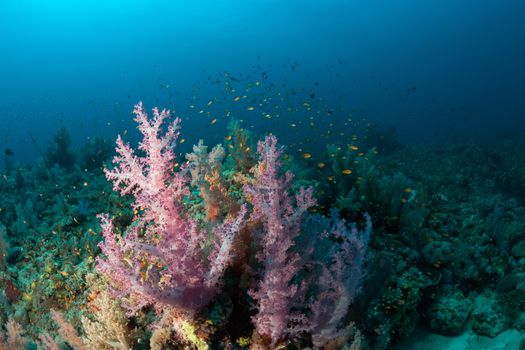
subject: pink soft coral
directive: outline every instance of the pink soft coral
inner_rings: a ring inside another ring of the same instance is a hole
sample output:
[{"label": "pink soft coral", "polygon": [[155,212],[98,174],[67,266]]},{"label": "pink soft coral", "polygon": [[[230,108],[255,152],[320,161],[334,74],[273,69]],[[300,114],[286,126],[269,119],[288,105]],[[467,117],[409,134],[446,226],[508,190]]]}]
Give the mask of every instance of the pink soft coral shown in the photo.
[{"label": "pink soft coral", "polygon": [[232,242],[242,223],[245,211],[243,206],[235,218],[230,218],[212,229],[213,242],[206,247],[208,232],[200,227],[188,214],[183,204],[183,199],[188,193],[189,180],[186,169],[175,171],[176,158],[174,149],[179,133],[180,118],[175,119],[163,134],[162,125],[170,115],[169,111],[154,109],[151,121],[140,103],[135,106],[134,115],[143,138],[139,146],[144,155],[137,155],[131,147],[123,142],[119,135],[117,142],[117,156],[113,159],[114,169],[106,169],[106,177],[113,182],[114,190],[134,196],[135,221],[122,237],[118,236],[108,215],[100,215],[105,242],[99,244],[105,257],[97,259],[97,269],[107,276],[114,296],[121,298],[130,315],[144,306],[151,305],[160,310],[168,305],[191,314],[210,301],[217,291],[223,273],[230,262]]},{"label": "pink soft coral", "polygon": [[253,206],[252,220],[260,220],[264,228],[262,239],[262,251],[259,257],[264,266],[264,276],[256,291],[251,291],[251,295],[257,302],[258,314],[253,318],[258,333],[271,339],[272,345],[293,331],[288,326],[291,315],[290,311],[298,296],[298,286],[290,283],[301,266],[301,259],[297,253],[290,250],[294,245],[294,239],[300,232],[302,219],[308,208],[314,206],[316,202],[312,195],[312,189],[300,189],[293,202],[288,192],[291,188],[293,176],[289,171],[282,176],[278,174],[281,167],[280,157],[283,149],[277,147],[277,140],[275,136],[267,136],[264,141],[258,143],[259,163],[252,171],[254,175],[253,181],[243,187],[248,199]]},{"label": "pink soft coral", "polygon": [[[363,267],[368,242],[372,229],[370,217],[366,214],[366,229],[360,233],[354,226],[349,230],[345,221],[339,219],[335,214],[330,221],[319,216],[316,224],[315,217],[309,216],[314,227],[308,228],[316,233],[314,237],[306,238],[320,244],[320,240],[333,241],[323,260],[311,262],[310,255],[316,248],[307,248],[299,255],[295,246],[296,239],[301,233],[308,208],[315,206],[316,202],[312,195],[312,188],[300,188],[292,199],[291,193],[293,176],[290,172],[280,175],[282,148],[277,148],[277,140],[275,136],[268,136],[258,144],[259,163],[251,170],[254,176],[244,187],[247,199],[254,206],[250,219],[261,223],[262,229],[259,236],[262,247],[259,258],[264,268],[263,277],[256,290],[250,291],[250,295],[255,299],[258,312],[253,318],[257,333],[265,338],[261,341],[272,347],[279,342],[303,332],[311,333],[314,346],[320,347],[337,338],[343,342],[351,335],[351,327],[341,327],[341,322],[359,291],[365,271]],[[300,284],[294,280],[302,269],[311,272],[306,276],[302,276]],[[315,297],[306,300],[305,295],[307,291],[313,292]],[[319,275],[313,271],[322,270]]]}]

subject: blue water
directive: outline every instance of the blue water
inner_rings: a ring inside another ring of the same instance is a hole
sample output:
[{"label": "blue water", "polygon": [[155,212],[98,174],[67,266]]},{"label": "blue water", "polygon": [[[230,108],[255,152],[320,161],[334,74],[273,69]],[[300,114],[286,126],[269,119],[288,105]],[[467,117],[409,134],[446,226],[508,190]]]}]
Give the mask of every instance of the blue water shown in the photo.
[{"label": "blue water", "polygon": [[[42,147],[47,144],[59,125],[66,125],[77,142],[96,135],[112,136],[129,126],[131,105],[142,99],[147,106],[158,106],[185,111],[196,86],[202,87],[197,97],[204,103],[215,96],[207,79],[223,72],[245,76],[255,81],[263,71],[276,83],[286,82],[287,86],[315,91],[317,95],[355,112],[356,117],[395,127],[407,138],[434,136],[497,136],[503,133],[523,132],[525,103],[522,97],[525,72],[522,63],[525,59],[525,28],[523,1],[507,1],[280,1],[128,1],[91,2],[85,1],[6,1],[0,3],[0,100],[2,143],[13,150],[19,159],[33,161],[38,158],[33,145],[28,144],[27,130],[37,134]],[[192,119],[185,124],[199,123]]]}]

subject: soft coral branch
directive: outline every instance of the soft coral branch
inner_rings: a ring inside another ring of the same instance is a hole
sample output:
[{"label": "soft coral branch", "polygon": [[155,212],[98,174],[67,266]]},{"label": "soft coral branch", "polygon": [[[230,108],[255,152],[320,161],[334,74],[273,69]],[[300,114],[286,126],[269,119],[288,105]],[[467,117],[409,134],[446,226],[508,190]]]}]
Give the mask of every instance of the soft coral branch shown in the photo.
[{"label": "soft coral branch", "polygon": [[134,208],[145,213],[142,218],[146,221],[152,220],[161,229],[171,229],[167,226],[183,225],[185,221],[177,214],[181,212],[183,196],[188,193],[186,171],[175,172],[176,157],[174,151],[174,147],[179,135],[180,119],[176,118],[173,122],[169,124],[166,132],[162,134],[162,126],[166,119],[170,117],[170,111],[153,108],[153,118],[151,122],[141,103],[135,106],[134,112],[139,131],[143,134],[143,139],[139,145],[139,150],[144,151],[144,156],[137,155],[133,149],[118,136],[116,149],[117,153],[113,160],[114,168],[105,170],[106,178],[113,182],[113,188],[123,195],[130,194],[134,196]]},{"label": "soft coral branch", "polygon": [[[316,248],[306,249],[301,256],[297,252],[296,241],[300,233],[309,208],[316,205],[311,188],[299,188],[295,196],[291,195],[293,176],[290,172],[280,175],[282,148],[278,148],[276,136],[269,136],[258,144],[259,162],[251,171],[254,175],[244,187],[247,198],[253,207],[251,221],[259,221],[262,227],[261,242],[262,247],[259,258],[264,268],[263,277],[256,290],[250,291],[250,295],[255,299],[258,312],[253,318],[257,333],[265,338],[262,342],[273,347],[279,342],[303,332],[311,333],[314,346],[321,347],[338,337],[342,342],[351,335],[351,327],[345,327],[340,324],[359,291],[365,271],[363,267],[366,254],[366,249],[371,232],[371,221],[369,215],[365,214],[366,226],[365,231],[359,232],[354,225],[349,230],[345,221],[334,214],[331,220],[323,218],[317,226],[308,228],[315,234],[307,238],[316,244],[323,240],[330,243],[330,248],[321,261],[310,261],[310,255]],[[307,291],[314,293],[309,303],[305,303],[305,296]],[[308,276],[300,276],[299,271],[312,271]]]},{"label": "soft coral branch", "polygon": [[169,111],[154,109],[151,121],[139,102],[134,111],[143,139],[139,146],[144,155],[139,155],[119,137],[117,141],[117,156],[113,159],[114,169],[106,169],[106,177],[113,182],[114,189],[122,194],[130,194],[134,197],[135,221],[123,236],[119,237],[109,217],[105,215],[100,216],[105,241],[99,244],[105,257],[97,260],[97,269],[109,278],[112,293],[123,300],[123,305],[131,315],[144,306],[153,305],[159,310],[166,306],[171,306],[193,313],[208,302],[217,291],[223,272],[230,262],[232,241],[243,222],[245,209],[240,210],[236,217],[230,217],[225,222],[216,224],[211,233],[214,239],[210,247],[205,247],[208,234],[188,214],[183,204],[184,196],[189,193],[189,179],[186,169],[175,171],[176,158],[174,148],[179,132],[179,118],[169,125],[166,132],[162,132],[163,123],[170,117]]},{"label": "soft coral branch", "polygon": [[254,177],[252,182],[245,185],[244,189],[250,202],[253,206],[252,220],[260,220],[263,226],[262,251],[259,257],[264,266],[264,276],[257,289],[250,293],[257,303],[258,314],[254,318],[255,325],[258,333],[271,339],[272,345],[283,339],[291,331],[288,327],[290,312],[297,296],[298,286],[291,283],[301,265],[301,260],[298,254],[291,250],[294,245],[294,239],[300,232],[302,218],[308,208],[314,206],[316,202],[312,195],[312,188],[306,189],[301,188],[295,197],[295,207],[289,193],[293,176],[289,171],[282,176],[278,173],[281,166],[280,158],[282,154],[282,148],[277,148],[277,140],[275,136],[267,136],[264,141],[258,143],[259,162],[252,170]]},{"label": "soft coral branch", "polygon": [[321,235],[322,239],[332,238],[342,243],[332,245],[329,262],[321,263],[322,275],[315,281],[318,286],[318,294],[311,304],[311,315],[305,320],[304,329],[312,334],[312,340],[314,345],[319,348],[334,340],[348,338],[353,331],[352,327],[341,327],[341,322],[346,315],[350,306],[358,295],[366,272],[364,265],[366,257],[367,247],[372,231],[371,217],[365,213],[365,227],[363,231],[359,231],[354,224],[349,230],[345,221],[338,218],[336,214],[333,214],[330,225]]}]

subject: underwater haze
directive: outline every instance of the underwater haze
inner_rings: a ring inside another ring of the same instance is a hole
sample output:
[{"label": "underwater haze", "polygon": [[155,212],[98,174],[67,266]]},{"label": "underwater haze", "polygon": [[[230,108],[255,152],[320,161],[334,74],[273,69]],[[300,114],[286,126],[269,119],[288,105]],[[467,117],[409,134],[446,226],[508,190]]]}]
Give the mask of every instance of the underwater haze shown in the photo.
[{"label": "underwater haze", "polygon": [[[2,129],[3,143],[14,149],[25,160],[34,160],[34,147],[28,144],[27,130],[39,133],[39,142],[46,145],[57,126],[63,124],[80,140],[99,133],[110,136],[121,130],[127,120],[131,106],[138,101],[182,111],[187,105],[195,84],[205,85],[208,77],[223,72],[256,76],[265,71],[276,83],[285,81],[289,86],[315,90],[319,97],[331,100],[364,118],[394,127],[406,137],[444,135],[467,136],[523,132],[525,107],[522,96],[524,78],[525,42],[524,6],[521,1],[343,1],[190,1],[112,1],[95,3],[84,1],[4,1],[1,5],[0,41],[3,49],[0,56]],[[214,97],[203,87],[200,98]]]},{"label": "underwater haze", "polygon": [[517,0],[368,0],[152,1],[4,0],[0,1],[0,275],[0,350],[9,349],[435,349],[525,349],[525,2]]}]

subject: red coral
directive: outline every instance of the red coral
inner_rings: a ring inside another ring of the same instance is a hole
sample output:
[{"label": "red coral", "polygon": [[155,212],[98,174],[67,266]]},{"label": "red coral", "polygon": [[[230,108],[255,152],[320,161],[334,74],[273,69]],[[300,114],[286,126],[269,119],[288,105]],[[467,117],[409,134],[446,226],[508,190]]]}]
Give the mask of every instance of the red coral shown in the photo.
[{"label": "red coral", "polygon": [[4,285],[4,292],[6,297],[10,303],[16,303],[19,299],[21,295],[21,293],[11,281],[7,279],[3,279]]}]

